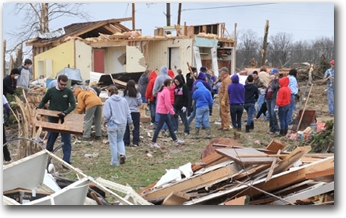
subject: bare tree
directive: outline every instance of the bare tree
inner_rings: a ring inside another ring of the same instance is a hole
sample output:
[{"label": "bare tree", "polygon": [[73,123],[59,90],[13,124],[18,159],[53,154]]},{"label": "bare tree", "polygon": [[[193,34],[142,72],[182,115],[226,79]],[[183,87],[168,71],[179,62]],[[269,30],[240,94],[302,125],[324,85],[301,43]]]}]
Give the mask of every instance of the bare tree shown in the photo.
[{"label": "bare tree", "polygon": [[275,35],[270,37],[270,42],[268,48],[268,57],[273,66],[276,67],[280,68],[284,66],[288,63],[289,63],[291,57],[291,53],[290,46],[292,45],[292,41],[293,37],[292,34],[285,33],[283,32],[279,32],[279,33]]},{"label": "bare tree", "polygon": [[19,28],[8,33],[13,36],[13,40],[16,42],[15,45],[7,50],[7,53],[11,53],[16,50],[17,47],[30,39],[34,38],[39,34],[50,32],[49,25],[50,22],[64,16],[77,17],[87,21],[90,19],[90,15],[83,10],[84,3],[75,3],[71,4],[67,3],[15,3],[14,14],[20,14],[24,17],[22,22]]},{"label": "bare tree", "polygon": [[258,64],[259,57],[259,53],[260,47],[259,38],[257,34],[257,33],[250,29],[247,30],[239,33],[238,32],[237,41],[237,68],[242,69],[245,67],[247,67],[252,59],[257,60]]}]

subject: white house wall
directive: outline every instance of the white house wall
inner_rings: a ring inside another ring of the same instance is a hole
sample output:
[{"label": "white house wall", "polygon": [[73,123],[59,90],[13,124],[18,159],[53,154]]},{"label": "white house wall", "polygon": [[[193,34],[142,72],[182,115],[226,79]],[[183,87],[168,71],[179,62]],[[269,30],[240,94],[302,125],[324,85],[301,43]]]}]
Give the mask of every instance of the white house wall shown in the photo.
[{"label": "white house wall", "polygon": [[[176,47],[180,48],[179,50],[180,56],[180,60],[177,69],[181,69],[183,74],[186,75],[189,71],[187,66],[187,62],[192,66],[194,65],[193,60],[193,56],[192,45],[193,39],[170,39],[172,40],[152,41],[149,42],[149,47],[148,51],[149,55],[148,61],[149,65],[149,69],[153,70],[157,70],[159,71],[162,66],[168,66],[168,57],[169,59],[168,53],[169,47],[176,48]],[[176,75],[176,70],[172,69],[174,72]]]},{"label": "white house wall", "polygon": [[85,80],[89,79],[89,75],[91,70],[92,62],[92,47],[78,40],[76,40],[75,43],[75,57],[76,69],[79,69],[83,80],[85,81]]},{"label": "white house wall", "polygon": [[115,47],[108,47],[105,51],[105,74],[111,74],[115,73],[126,72],[126,65],[124,65],[119,61],[119,57],[124,54],[126,53],[126,46],[119,46]]}]

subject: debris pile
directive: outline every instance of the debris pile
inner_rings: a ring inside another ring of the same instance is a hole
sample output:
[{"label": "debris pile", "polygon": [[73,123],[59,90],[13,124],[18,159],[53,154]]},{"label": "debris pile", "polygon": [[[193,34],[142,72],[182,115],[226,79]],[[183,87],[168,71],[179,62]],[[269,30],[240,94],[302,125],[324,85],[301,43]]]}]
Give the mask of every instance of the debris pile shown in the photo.
[{"label": "debris pile", "polygon": [[171,169],[156,183],[149,186],[143,189],[138,192],[144,199],[156,205],[290,205],[313,204],[334,205],[334,154],[310,153],[312,146],[306,146],[298,147],[291,152],[284,151],[286,144],[279,140],[275,139],[264,149],[258,149],[238,146],[231,143],[227,144],[213,144],[215,151],[206,156],[196,163],[192,164],[187,164],[175,170]]}]

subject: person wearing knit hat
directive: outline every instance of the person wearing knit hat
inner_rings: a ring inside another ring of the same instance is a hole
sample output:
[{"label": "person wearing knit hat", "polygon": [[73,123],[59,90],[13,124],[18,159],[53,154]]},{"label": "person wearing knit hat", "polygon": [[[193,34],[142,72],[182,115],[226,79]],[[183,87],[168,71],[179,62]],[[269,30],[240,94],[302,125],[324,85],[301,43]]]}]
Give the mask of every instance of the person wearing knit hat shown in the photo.
[{"label": "person wearing knit hat", "polygon": [[327,95],[329,114],[332,116],[334,116],[334,60],[331,60],[330,63],[330,68],[326,70],[323,81],[326,82],[327,82]]}]

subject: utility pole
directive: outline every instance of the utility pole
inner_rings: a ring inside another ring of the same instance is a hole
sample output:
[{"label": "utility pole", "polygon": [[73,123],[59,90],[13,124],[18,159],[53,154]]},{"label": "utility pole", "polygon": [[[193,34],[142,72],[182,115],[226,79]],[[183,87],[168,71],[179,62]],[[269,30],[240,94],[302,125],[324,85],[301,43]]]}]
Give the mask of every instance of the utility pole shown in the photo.
[{"label": "utility pole", "polygon": [[266,62],[266,55],[267,45],[268,45],[267,41],[269,26],[269,22],[267,19],[266,22],[264,33],[263,46],[261,53],[262,60],[261,61],[261,66],[264,66]]},{"label": "utility pole", "polygon": [[178,16],[177,25],[180,26],[181,14],[182,3],[179,3],[178,10]]},{"label": "utility pole", "polygon": [[171,26],[170,17],[170,3],[166,3],[166,12],[167,26]]},{"label": "utility pole", "polygon": [[135,31],[135,3],[132,3],[132,30]]}]

